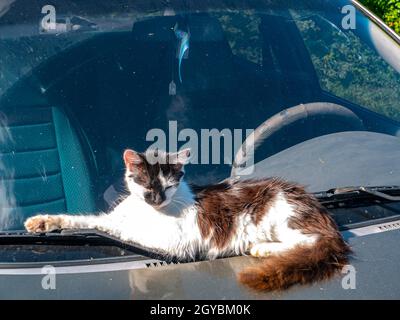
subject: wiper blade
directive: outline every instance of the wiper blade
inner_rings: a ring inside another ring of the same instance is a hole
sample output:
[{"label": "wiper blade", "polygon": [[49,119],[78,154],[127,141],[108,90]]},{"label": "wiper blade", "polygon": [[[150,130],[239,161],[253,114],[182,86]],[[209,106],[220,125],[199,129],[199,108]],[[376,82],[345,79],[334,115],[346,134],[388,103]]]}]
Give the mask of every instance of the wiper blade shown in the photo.
[{"label": "wiper blade", "polygon": [[355,204],[359,204],[363,202],[373,203],[388,202],[400,202],[400,186],[375,186],[373,187],[359,186],[356,187],[343,187],[330,189],[326,191],[314,193],[314,194],[321,204],[325,205],[325,206],[342,204],[342,206],[351,203]]},{"label": "wiper blade", "polygon": [[179,259],[172,256],[167,256],[161,252],[157,252],[156,250],[151,250],[135,243],[127,242],[96,229],[62,229],[46,233],[28,233],[27,231],[23,230],[0,231],[0,245],[30,244],[51,245],[77,245],[81,246],[92,245],[113,245],[123,249],[127,249],[134,253],[145,257],[167,262],[183,262],[187,260]]},{"label": "wiper blade", "polygon": [[45,233],[30,233],[25,230],[16,230],[4,231],[0,231],[0,237],[20,237],[25,236],[48,237],[85,237],[96,236],[101,237],[106,234],[95,229],[70,229],[72,230],[66,229],[59,230],[57,230]]},{"label": "wiper blade", "polygon": [[[118,238],[96,229],[60,229],[45,233],[29,233],[24,230],[20,230],[0,231],[0,244],[31,243],[63,244],[73,245],[71,244],[82,245],[90,244],[105,245],[113,245],[134,251],[135,253],[159,259],[161,259],[162,255],[154,251],[150,251],[146,248],[135,243],[125,242]],[[163,261],[167,261],[165,257]]]},{"label": "wiper blade", "polygon": [[124,245],[124,246],[133,247],[132,245],[95,229],[76,229],[72,230],[68,229],[62,229],[44,233],[30,233],[24,230],[20,230],[0,231],[0,244],[16,241],[23,242],[47,242],[56,243],[60,242],[79,243],[83,243],[114,244],[118,243],[119,246]]}]

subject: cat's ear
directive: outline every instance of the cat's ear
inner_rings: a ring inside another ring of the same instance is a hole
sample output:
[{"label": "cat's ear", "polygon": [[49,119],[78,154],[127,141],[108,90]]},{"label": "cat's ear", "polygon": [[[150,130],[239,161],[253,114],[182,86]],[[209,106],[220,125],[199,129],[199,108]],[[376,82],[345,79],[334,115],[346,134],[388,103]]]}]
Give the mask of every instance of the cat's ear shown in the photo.
[{"label": "cat's ear", "polygon": [[191,156],[191,149],[189,148],[187,148],[179,151],[175,154],[176,160],[176,164],[184,166],[185,165],[189,163]]},{"label": "cat's ear", "polygon": [[180,150],[177,154],[177,162],[183,165],[185,165],[189,163],[191,156],[191,149],[189,148],[185,148],[187,149]]},{"label": "cat's ear", "polygon": [[141,156],[136,151],[129,149],[128,149],[124,151],[123,157],[125,164],[128,169],[132,170],[132,168],[143,163],[143,160]]}]

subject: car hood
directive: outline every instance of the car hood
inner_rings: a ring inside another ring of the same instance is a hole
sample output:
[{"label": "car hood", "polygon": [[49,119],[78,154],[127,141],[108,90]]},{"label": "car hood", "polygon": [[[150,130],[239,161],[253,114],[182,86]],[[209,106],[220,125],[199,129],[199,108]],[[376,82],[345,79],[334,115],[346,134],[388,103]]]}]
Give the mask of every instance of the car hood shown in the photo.
[{"label": "car hood", "polygon": [[297,286],[279,293],[259,293],[248,289],[236,282],[236,275],[241,269],[260,261],[251,257],[237,257],[192,263],[161,266],[152,265],[143,269],[131,269],[128,265],[108,265],[109,270],[120,269],[108,272],[106,268],[90,269],[81,267],[77,269],[56,268],[54,288],[44,289],[42,285],[46,280],[46,274],[39,270],[23,275],[9,270],[0,270],[0,299],[398,299],[400,295],[400,276],[397,269],[400,264],[400,254],[398,250],[400,239],[400,230],[382,231],[387,229],[400,227],[399,223],[392,223],[388,226],[368,227],[369,231],[376,232],[361,236],[354,236],[357,232],[350,231],[344,232],[354,252],[350,260],[350,268],[354,278],[350,279],[348,273],[339,274],[329,281],[316,283],[310,286]]}]

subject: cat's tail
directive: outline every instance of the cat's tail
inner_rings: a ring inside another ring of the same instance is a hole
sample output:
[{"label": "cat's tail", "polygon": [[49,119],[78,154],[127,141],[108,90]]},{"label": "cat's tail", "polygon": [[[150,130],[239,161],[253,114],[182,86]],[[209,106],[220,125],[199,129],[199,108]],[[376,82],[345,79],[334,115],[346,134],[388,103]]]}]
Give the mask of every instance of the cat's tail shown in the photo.
[{"label": "cat's tail", "polygon": [[295,284],[310,284],[316,281],[328,279],[343,268],[347,263],[347,257],[351,250],[344,240],[339,236],[333,237],[321,237],[311,246],[304,246],[300,245],[282,253],[263,258],[261,263],[252,267],[247,268],[240,273],[238,277],[240,282],[254,289],[261,291],[276,291],[286,289]]}]

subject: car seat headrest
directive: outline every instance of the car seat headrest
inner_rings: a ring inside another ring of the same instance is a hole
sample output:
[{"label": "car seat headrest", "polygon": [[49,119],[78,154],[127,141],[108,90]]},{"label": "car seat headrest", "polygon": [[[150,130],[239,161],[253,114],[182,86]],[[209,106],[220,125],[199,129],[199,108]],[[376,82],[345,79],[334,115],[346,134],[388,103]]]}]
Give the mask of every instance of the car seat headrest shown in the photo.
[{"label": "car seat headrest", "polygon": [[201,42],[214,42],[225,41],[224,33],[220,23],[219,23],[218,19],[209,16],[205,14],[199,14],[190,16],[189,22],[189,26],[191,35],[191,40]]},{"label": "car seat headrest", "polygon": [[[177,22],[179,22],[182,18],[178,16],[163,16],[159,17],[154,17],[133,23],[132,34],[135,41],[156,42],[167,42],[174,39],[174,34],[173,30]],[[218,19],[209,16],[205,14],[193,14],[187,17],[187,22],[190,29],[190,39],[194,42],[212,42],[225,41],[224,33]]]}]

